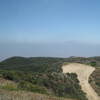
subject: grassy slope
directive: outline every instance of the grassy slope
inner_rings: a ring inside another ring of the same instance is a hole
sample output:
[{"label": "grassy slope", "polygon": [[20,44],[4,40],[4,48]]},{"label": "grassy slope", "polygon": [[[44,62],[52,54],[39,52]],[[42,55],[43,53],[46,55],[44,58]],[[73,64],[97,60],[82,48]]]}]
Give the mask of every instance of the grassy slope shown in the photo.
[{"label": "grassy slope", "polygon": [[29,92],[23,91],[9,91],[0,89],[0,100],[77,100],[75,99],[69,99],[65,98],[67,99],[62,98],[52,97],[53,96],[48,96],[41,94]]}]

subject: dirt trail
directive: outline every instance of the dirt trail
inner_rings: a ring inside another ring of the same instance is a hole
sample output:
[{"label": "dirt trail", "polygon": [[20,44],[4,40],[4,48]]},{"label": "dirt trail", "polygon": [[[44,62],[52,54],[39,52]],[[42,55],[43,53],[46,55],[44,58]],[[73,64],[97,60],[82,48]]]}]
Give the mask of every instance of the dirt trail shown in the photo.
[{"label": "dirt trail", "polygon": [[64,65],[63,65],[62,69],[63,67],[63,73],[72,73],[73,72],[77,74],[78,76],[79,82],[80,80],[80,84],[82,88],[82,89],[87,95],[88,100],[100,100],[100,98],[91,86],[88,81],[89,77],[95,69],[95,68],[92,67],[87,65],[75,63],[70,63],[72,64]]}]

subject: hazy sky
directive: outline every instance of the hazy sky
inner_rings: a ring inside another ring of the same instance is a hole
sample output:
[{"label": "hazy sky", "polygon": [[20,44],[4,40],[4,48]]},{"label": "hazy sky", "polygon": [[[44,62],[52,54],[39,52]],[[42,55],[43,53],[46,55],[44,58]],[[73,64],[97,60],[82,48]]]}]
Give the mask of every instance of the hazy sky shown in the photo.
[{"label": "hazy sky", "polygon": [[11,56],[56,56],[60,57],[77,56],[100,56],[100,0],[0,0],[0,57],[3,58]]}]

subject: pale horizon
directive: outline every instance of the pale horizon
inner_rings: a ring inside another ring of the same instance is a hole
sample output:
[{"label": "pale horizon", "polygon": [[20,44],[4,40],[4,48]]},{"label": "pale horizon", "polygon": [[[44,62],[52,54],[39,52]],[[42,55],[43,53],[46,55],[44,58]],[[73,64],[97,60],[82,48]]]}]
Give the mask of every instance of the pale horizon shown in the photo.
[{"label": "pale horizon", "polygon": [[87,57],[96,56],[100,56],[100,5],[100,1],[98,0],[0,0],[0,59],[3,59],[14,56],[35,57],[63,57],[78,56]]}]

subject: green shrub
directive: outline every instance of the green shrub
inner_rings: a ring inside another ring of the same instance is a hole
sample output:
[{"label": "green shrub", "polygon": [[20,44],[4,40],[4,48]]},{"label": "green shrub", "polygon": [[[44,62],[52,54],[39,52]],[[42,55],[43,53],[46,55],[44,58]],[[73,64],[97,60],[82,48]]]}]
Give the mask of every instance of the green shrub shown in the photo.
[{"label": "green shrub", "polygon": [[93,61],[89,64],[92,66],[96,66],[96,62],[94,61]]}]

